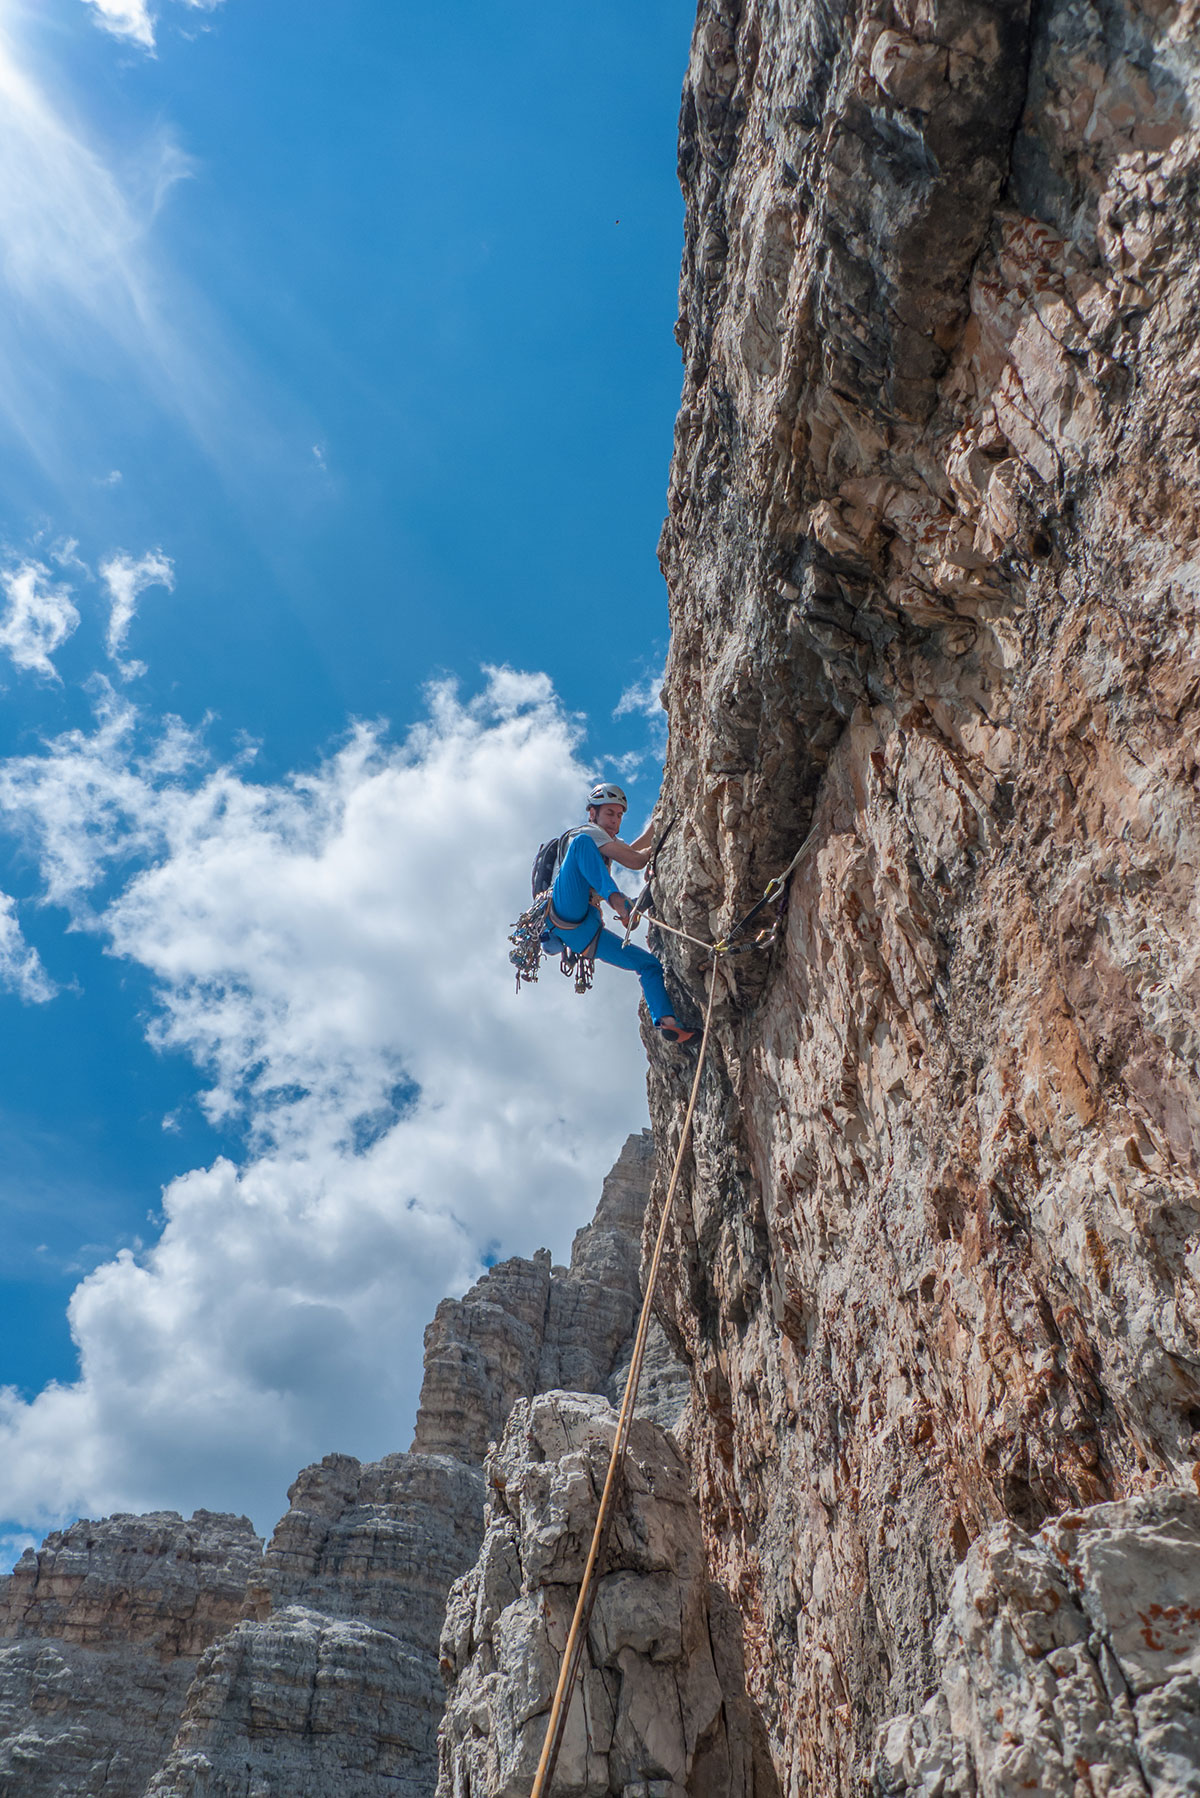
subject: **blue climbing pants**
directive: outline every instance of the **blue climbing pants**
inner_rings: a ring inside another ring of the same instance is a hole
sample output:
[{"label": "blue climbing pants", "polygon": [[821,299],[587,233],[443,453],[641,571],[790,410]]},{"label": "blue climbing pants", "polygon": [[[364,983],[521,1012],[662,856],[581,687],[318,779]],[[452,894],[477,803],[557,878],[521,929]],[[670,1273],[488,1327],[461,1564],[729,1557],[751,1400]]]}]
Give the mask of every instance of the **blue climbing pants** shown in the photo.
[{"label": "blue climbing pants", "polygon": [[556,953],[564,946],[580,954],[589,948],[599,929],[594,951],[596,960],[637,974],[654,1025],[674,1011],[667,994],[661,963],[652,953],[632,942],[625,946],[621,937],[606,928],[601,928],[599,914],[593,906],[582,924],[572,929],[555,929],[544,934],[541,940],[550,953]]},{"label": "blue climbing pants", "polygon": [[653,1023],[658,1024],[664,1016],[672,1014],[660,961],[650,952],[632,943],[626,946],[613,932],[601,927],[600,913],[591,902],[592,891],[606,898],[619,889],[594,839],[582,832],[572,838],[552,887],[552,904],[557,916],[566,919],[582,918],[582,922],[570,928],[556,927],[543,934],[542,942],[552,954],[565,947],[579,953],[588,950],[599,930],[594,952],[597,960],[638,975]]},{"label": "blue climbing pants", "polygon": [[557,915],[566,921],[583,920],[591,905],[593,892],[603,900],[619,890],[607,862],[592,837],[582,832],[571,838],[551,889],[552,904]]}]

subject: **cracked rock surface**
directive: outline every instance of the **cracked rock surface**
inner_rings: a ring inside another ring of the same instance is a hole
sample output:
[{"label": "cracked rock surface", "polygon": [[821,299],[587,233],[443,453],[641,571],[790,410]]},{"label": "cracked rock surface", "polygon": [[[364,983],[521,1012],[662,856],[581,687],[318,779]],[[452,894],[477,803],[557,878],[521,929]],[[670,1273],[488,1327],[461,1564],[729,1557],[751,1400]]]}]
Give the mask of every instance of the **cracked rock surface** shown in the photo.
[{"label": "cracked rock surface", "polygon": [[[718,962],[716,1025],[667,1266],[669,1332],[693,1368],[695,1407],[688,1439],[711,1568],[745,1617],[747,1670],[788,1798],[862,1793],[880,1724],[921,1707],[939,1675],[936,1634],[967,1551],[997,1525],[1033,1534],[1052,1516],[1200,1482],[1200,559],[1200,16],[1195,5],[1131,0],[701,0],[683,98],[679,161],[687,212],[678,333],[686,370],[661,550],[673,630],[664,691],[671,727],[662,815],[680,814],[659,864],[663,918],[710,942],[729,929],[813,831],[773,947]],[[651,1040],[651,1111],[665,1167],[677,1140],[689,1069]],[[669,938],[662,950],[698,1011],[708,982],[702,953]]]},{"label": "cracked rock surface", "polygon": [[[760,1722],[745,1698],[739,1623],[725,1595],[711,1586],[687,1468],[673,1440],[648,1419],[635,1421],[607,1557],[601,1566],[580,1680],[568,1714],[553,1790],[586,1798],[774,1797],[778,1789]],[[484,1544],[477,1565],[452,1590],[442,1642],[443,1664],[452,1687],[440,1740],[439,1798],[522,1798],[531,1788],[611,1451],[617,1416],[604,1400],[555,1391],[515,1405],[501,1445],[486,1463],[490,1492]]]},{"label": "cracked rock surface", "polygon": [[[654,1165],[654,1146],[649,1131],[629,1137],[605,1182],[595,1218],[575,1234],[569,1268],[553,1268],[548,1250],[498,1263],[460,1300],[443,1300],[425,1334],[425,1376],[412,1449],[420,1453],[450,1452],[478,1462],[500,1436],[515,1399],[558,1386],[584,1392],[605,1391],[630,1342],[640,1306],[640,1248],[642,1221]],[[667,1419],[687,1401],[688,1384],[677,1364],[662,1361]]]},{"label": "cracked rock surface", "polygon": [[479,1470],[449,1456],[396,1455],[369,1465],[339,1454],[303,1471],[289,1491],[290,1504],[245,1595],[245,1620],[213,1643],[196,1668],[170,1752],[147,1788],[147,1798],[267,1798],[324,1798],[331,1792],[366,1798],[385,1791],[418,1798],[427,1791],[437,1732],[436,1650],[447,1589],[476,1551],[481,1524],[483,1485]]},{"label": "cracked rock surface", "polygon": [[26,1551],[12,1576],[0,1582],[0,1793],[5,1798],[89,1798],[102,1794],[140,1794],[169,1745],[202,1650],[240,1618],[247,1581],[260,1567],[262,1543],[247,1519],[199,1511],[188,1522],[172,1511],[80,1522],[49,1536],[39,1551]]},{"label": "cracked rock surface", "polygon": [[1017,1794],[1102,1793],[1107,1798],[1188,1798],[1200,1792],[1200,1498],[1166,1492],[1059,1517],[1032,1538],[1012,1525],[999,1526],[977,1541],[956,1576],[936,1647],[941,1668],[938,1689],[920,1712],[896,1719],[880,1733],[876,1766],[877,1790],[884,1795],[921,1794],[925,1798],[1014,1798]]}]

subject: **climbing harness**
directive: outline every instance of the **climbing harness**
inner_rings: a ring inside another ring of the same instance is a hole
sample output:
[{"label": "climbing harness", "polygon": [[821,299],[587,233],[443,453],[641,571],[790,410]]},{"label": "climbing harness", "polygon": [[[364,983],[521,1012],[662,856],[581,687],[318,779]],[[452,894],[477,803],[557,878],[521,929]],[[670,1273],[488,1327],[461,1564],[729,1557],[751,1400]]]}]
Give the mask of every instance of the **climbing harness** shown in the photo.
[{"label": "climbing harness", "polygon": [[576,994],[582,995],[590,991],[593,983],[596,953],[603,925],[601,925],[587,946],[582,951],[576,951],[564,946],[561,953],[560,962],[561,972],[567,977],[574,976]]},{"label": "climbing harness", "polygon": [[[543,952],[540,940],[546,931],[567,922],[556,917],[551,902],[553,883],[572,839],[581,833],[581,826],[541,844],[532,864],[531,881],[532,902],[513,925],[509,938],[512,948],[508,956],[516,971],[516,990],[519,995],[522,983],[536,983]],[[580,957],[576,952],[564,949],[561,964],[564,975],[576,974],[576,991],[585,993],[591,986],[590,970],[581,975],[576,971]],[[583,953],[594,964],[594,943]]]},{"label": "climbing harness", "polygon": [[[672,1209],[692,1126],[709,1039],[717,985],[716,962],[721,956],[738,952],[731,939],[741,934],[771,901],[784,897],[788,881],[817,834],[814,825],[787,867],[770,881],[761,900],[717,943],[709,944],[656,918],[654,924],[712,953],[708,995],[695,1072],[648,1271],[638,1327],[597,1518],[548,1718],[545,1738],[530,1798],[546,1798],[556,1765],[584,1650],[596,1593],[597,1571],[606,1549],[639,1388],[647,1338]],[[777,927],[758,936],[773,940]],[[741,947],[767,946],[757,939]]]}]

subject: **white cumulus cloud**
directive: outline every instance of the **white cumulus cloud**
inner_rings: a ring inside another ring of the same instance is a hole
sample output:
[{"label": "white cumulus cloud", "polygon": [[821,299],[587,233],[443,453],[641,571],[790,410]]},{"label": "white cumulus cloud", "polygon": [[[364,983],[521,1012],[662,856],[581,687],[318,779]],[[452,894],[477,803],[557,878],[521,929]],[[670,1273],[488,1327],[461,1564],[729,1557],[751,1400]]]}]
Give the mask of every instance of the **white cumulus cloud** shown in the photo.
[{"label": "white cumulus cloud", "polygon": [[655,722],[661,720],[663,713],[661,691],[665,675],[665,669],[657,674],[631,684],[624,689],[613,712],[614,718],[632,714],[643,716]]},{"label": "white cumulus cloud", "polygon": [[44,564],[28,559],[14,567],[0,571],[0,586],[5,594],[6,604],[0,623],[0,646],[18,668],[35,672],[51,679],[59,679],[51,658],[79,624],[79,614],[67,585],[54,582]]},{"label": "white cumulus cloud", "polygon": [[117,553],[101,565],[100,573],[109,593],[110,613],[106,636],[107,652],[127,676],[145,672],[144,664],[137,662],[121,663],[119,654],[126,641],[140,594],[147,588],[157,584],[173,591],[174,583],[173,563],[160,551],[151,551],[137,560],[124,552]]},{"label": "white cumulus cloud", "polygon": [[56,988],[47,975],[36,950],[25,942],[16,913],[16,902],[10,895],[0,892],[0,986],[15,992],[28,1003],[43,1003],[54,996]]},{"label": "white cumulus cloud", "polygon": [[154,1040],[202,1070],[209,1115],[245,1127],[246,1155],[181,1174],[162,1194],[162,1233],[144,1253],[120,1253],[79,1285],[69,1311],[81,1364],[78,1382],[0,1399],[0,1514],[36,1526],[73,1513],[159,1505],[249,1508],[268,1525],[296,1468],[331,1448],[371,1455],[406,1446],[420,1378],[421,1334],[439,1296],[475,1277],[485,1249],[528,1253],[544,1242],[562,1259],[626,1133],[644,1121],[644,1058],[636,1027],[637,983],[604,967],[582,1000],[551,964],[538,986],[515,995],[505,936],[528,897],[528,866],[538,842],[576,817],[593,772],[580,761],[576,730],[544,677],[498,670],[469,702],[449,683],[431,690],[428,717],[398,748],[364,724],[320,767],[278,783],[255,783],[250,768],[206,765],[202,742],[177,724],[150,733],[134,709],[106,690],[96,727],[0,767],[0,804],[38,858],[48,894],[121,956],[151,971],[158,993]]}]

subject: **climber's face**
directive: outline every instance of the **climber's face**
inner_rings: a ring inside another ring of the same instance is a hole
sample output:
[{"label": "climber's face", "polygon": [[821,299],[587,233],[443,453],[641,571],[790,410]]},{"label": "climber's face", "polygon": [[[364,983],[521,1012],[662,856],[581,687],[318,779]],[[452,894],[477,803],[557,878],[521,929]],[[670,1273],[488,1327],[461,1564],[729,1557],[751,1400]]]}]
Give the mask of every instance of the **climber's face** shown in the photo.
[{"label": "climber's face", "polygon": [[623,808],[619,805],[611,802],[591,809],[591,815],[594,821],[598,823],[613,836],[619,835],[623,814]]}]

